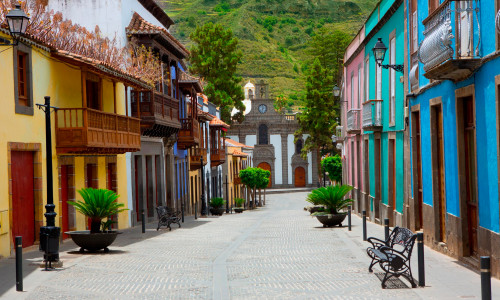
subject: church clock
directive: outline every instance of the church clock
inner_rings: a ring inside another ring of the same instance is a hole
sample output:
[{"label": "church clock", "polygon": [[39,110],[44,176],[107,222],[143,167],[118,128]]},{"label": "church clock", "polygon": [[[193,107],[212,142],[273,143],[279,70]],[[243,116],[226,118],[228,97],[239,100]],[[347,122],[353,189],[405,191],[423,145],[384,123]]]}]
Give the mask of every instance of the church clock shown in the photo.
[{"label": "church clock", "polygon": [[260,104],[262,105],[259,105],[258,109],[261,114],[263,114],[267,112],[267,106],[264,104]]}]

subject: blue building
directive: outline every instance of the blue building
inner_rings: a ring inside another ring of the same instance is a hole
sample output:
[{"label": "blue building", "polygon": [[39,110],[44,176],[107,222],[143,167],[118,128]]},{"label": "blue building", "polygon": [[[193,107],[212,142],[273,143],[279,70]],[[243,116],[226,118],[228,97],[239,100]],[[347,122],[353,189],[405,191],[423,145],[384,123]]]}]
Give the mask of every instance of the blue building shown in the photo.
[{"label": "blue building", "polygon": [[492,271],[495,276],[500,276],[500,270],[499,167],[498,163],[499,147],[499,110],[498,102],[500,91],[500,38],[495,29],[495,16],[499,8],[496,1],[445,1],[441,3],[437,0],[406,0],[406,51],[405,60],[408,66],[407,96],[410,114],[410,133],[412,176],[411,196],[409,200],[409,211],[412,230],[423,230],[426,244],[445,253],[478,267],[478,256],[488,255],[492,257]]}]

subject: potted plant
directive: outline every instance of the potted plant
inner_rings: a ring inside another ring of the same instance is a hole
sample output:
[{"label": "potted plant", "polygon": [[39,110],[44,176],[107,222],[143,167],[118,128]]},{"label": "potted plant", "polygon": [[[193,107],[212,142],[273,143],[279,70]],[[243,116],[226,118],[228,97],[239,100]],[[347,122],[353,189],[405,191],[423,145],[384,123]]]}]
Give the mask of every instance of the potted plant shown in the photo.
[{"label": "potted plant", "polygon": [[351,205],[353,201],[352,199],[344,199],[347,193],[351,191],[353,187],[346,185],[338,185],[334,186],[322,187],[312,191],[305,200],[315,206],[321,205],[324,208],[311,214],[311,215],[316,217],[323,225],[323,227],[328,227],[337,225],[342,226],[342,223],[347,214],[341,211]]},{"label": "potted plant", "polygon": [[244,207],[243,207],[245,200],[242,198],[236,198],[235,201],[236,208],[235,206],[234,211],[237,213],[242,213],[244,211]]},{"label": "potted plant", "polygon": [[[68,204],[72,205],[76,210],[86,216],[91,221],[90,230],[80,231],[74,231],[66,232],[79,247],[82,253],[85,249],[92,252],[103,249],[106,252],[110,251],[107,247],[113,243],[118,233],[120,232],[108,230],[113,222],[110,217],[129,209],[123,208],[125,204],[116,202],[119,196],[114,191],[103,189],[84,188],[78,191],[83,200],[74,201],[68,201]],[[102,219],[108,219],[105,221]]]},{"label": "potted plant", "polygon": [[225,204],[225,200],[224,202],[223,198],[217,197],[213,198],[212,198],[209,204],[210,206],[210,212],[213,216],[214,215],[222,216],[225,210],[224,206]]}]

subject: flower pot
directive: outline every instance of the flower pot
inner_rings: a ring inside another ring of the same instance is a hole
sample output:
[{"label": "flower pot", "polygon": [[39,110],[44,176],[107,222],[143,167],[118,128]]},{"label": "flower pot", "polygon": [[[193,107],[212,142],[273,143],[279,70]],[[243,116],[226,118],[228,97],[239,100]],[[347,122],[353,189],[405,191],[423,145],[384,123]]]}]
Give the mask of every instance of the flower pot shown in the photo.
[{"label": "flower pot", "polygon": [[244,210],[244,208],[238,207],[239,208],[234,208],[235,213],[242,213]]},{"label": "flower pot", "polygon": [[320,215],[315,217],[317,218],[319,222],[323,224],[323,227],[330,227],[340,225],[338,226],[342,227],[342,223],[346,217],[348,215],[345,213],[340,213],[340,214]]},{"label": "flower pot", "polygon": [[222,216],[225,211],[225,208],[221,207],[222,208],[210,208],[210,213],[213,215]]},{"label": "flower pot", "polygon": [[93,252],[104,249],[104,253],[110,251],[107,247],[111,245],[115,240],[118,234],[122,232],[113,231],[97,233],[92,233],[88,230],[83,231],[73,231],[65,232],[65,234],[70,235],[72,239],[80,248],[80,252],[87,250]]}]

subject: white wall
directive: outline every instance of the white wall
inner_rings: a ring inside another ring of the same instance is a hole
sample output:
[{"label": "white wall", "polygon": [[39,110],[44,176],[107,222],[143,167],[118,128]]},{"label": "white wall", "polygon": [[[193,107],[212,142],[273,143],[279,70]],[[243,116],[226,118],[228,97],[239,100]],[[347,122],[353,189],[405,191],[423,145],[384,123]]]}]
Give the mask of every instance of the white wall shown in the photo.
[{"label": "white wall", "polygon": [[293,181],[293,174],[294,170],[292,168],[292,156],[294,155],[295,151],[294,136],[293,134],[289,134],[287,138],[288,161],[288,173],[289,175],[288,180],[288,184],[290,185],[294,184]]},{"label": "white wall", "polygon": [[[228,138],[233,140],[237,142],[239,142],[239,137],[237,136],[228,136]],[[252,144],[251,146],[253,146]]]},{"label": "white wall", "polygon": [[256,135],[247,135],[246,138],[245,144],[249,146],[253,146],[256,145],[257,137]]},{"label": "white wall", "polygon": [[275,184],[283,184],[282,167],[282,159],[281,140],[281,136],[279,135],[270,135],[270,143],[274,146],[275,150],[275,161],[274,165],[275,179]]}]

